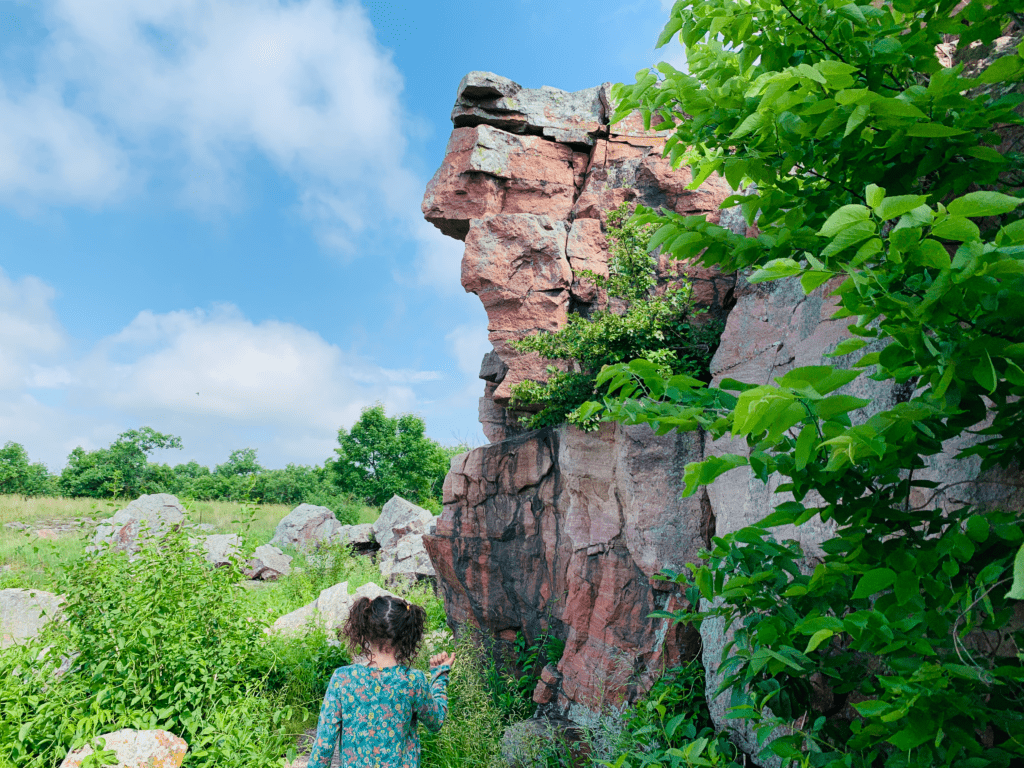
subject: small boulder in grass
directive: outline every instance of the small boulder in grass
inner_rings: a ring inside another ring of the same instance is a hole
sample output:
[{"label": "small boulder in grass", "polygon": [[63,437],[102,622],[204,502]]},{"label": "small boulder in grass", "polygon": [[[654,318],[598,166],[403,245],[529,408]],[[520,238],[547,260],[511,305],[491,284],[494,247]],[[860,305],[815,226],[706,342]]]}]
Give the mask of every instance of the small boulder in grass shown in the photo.
[{"label": "small boulder in grass", "polygon": [[258,546],[242,571],[247,578],[257,580],[272,581],[291,572],[291,556],[284,554],[279,548],[269,545]]},{"label": "small boulder in grass", "polygon": [[[169,731],[161,730],[138,731],[133,729],[123,729],[118,731],[101,735],[98,739],[103,739],[105,750],[113,751],[116,756],[115,768],[180,768],[189,746],[185,741]],[[87,745],[69,753],[61,764],[59,768],[80,768],[84,760],[95,751]]]}]

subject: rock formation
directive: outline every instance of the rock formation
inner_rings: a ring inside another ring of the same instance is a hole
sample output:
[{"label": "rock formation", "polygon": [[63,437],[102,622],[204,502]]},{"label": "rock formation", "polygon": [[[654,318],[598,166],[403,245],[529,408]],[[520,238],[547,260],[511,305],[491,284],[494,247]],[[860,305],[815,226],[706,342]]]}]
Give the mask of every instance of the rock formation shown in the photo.
[{"label": "rock formation", "polygon": [[109,519],[98,524],[92,542],[93,548],[109,543],[113,548],[133,554],[139,551],[139,535],[161,536],[169,530],[180,528],[185,520],[184,509],[176,497],[170,494],[141,495]]},{"label": "rock formation", "polygon": [[307,548],[321,542],[328,541],[338,533],[342,525],[331,510],[326,507],[303,503],[296,507],[277,524],[274,535],[269,543],[277,547],[291,546],[301,549]]},{"label": "rock formation", "polygon": [[[706,493],[680,499],[682,467],[704,455],[700,435],[654,435],[649,428],[608,425],[591,434],[566,426],[523,434],[508,406],[511,386],[525,379],[544,380],[547,360],[514,351],[509,342],[538,331],[562,328],[569,314],[607,305],[606,300],[579,271],[608,272],[609,249],[603,232],[608,213],[626,201],[719,219],[718,207],[730,190],[717,176],[691,191],[689,171],[674,171],[661,153],[665,136],[644,130],[637,118],[612,127],[609,85],[571,94],[551,88],[525,89],[495,74],[474,72],[460,84],[446,159],[428,186],[423,203],[424,216],[447,235],[466,241],[461,283],[484,303],[493,351],[484,357],[480,376],[486,383],[479,416],[491,444],[455,458],[444,488],[445,511],[433,536],[424,537],[453,621],[480,627],[507,641],[520,631],[533,640],[545,632],[566,641],[558,668],[547,668],[534,696],[552,713],[582,719],[606,705],[630,701],[647,689],[662,668],[698,652],[697,635],[646,616],[655,609],[679,607],[679,596],[663,581],[651,579],[660,569],[692,562],[715,528]],[[736,278],[685,263],[680,270],[693,283],[695,303],[717,318],[726,317]],[[671,278],[679,267],[661,259],[659,276]]]},{"label": "rock formation", "polygon": [[278,548],[268,544],[257,547],[254,551],[252,556],[241,569],[246,578],[256,580],[272,581],[291,572],[291,556],[285,554]]},{"label": "rock formation", "polygon": [[[671,584],[651,578],[663,568],[682,569],[710,539],[762,519],[782,497],[743,470],[730,473],[689,499],[681,499],[683,467],[689,462],[747,448],[726,440],[713,443],[699,433],[657,436],[648,428],[607,425],[589,435],[567,426],[524,433],[509,408],[510,386],[525,379],[544,380],[547,361],[515,351],[509,343],[537,331],[559,329],[571,312],[587,313],[607,300],[578,273],[583,269],[608,274],[608,246],[603,235],[608,213],[626,201],[707,218],[746,235],[741,218],[716,209],[730,192],[725,182],[713,176],[693,191],[688,169],[674,170],[661,155],[665,136],[644,130],[636,113],[613,126],[608,85],[571,94],[549,88],[530,90],[490,73],[473,72],[460,84],[447,156],[426,189],[423,215],[443,232],[465,242],[461,284],[485,305],[493,350],[482,359],[480,419],[490,443],[454,459],[444,487],[444,510],[434,535],[424,537],[452,622],[481,628],[498,639],[511,640],[520,631],[533,640],[546,633],[566,642],[562,660],[545,668],[533,697],[549,714],[583,721],[605,705],[633,701],[665,667],[703,648],[710,692],[718,686],[717,665],[726,636],[713,622],[704,623],[702,639],[648,616],[653,609],[681,607],[683,599]],[[799,365],[850,365],[850,359],[826,357],[845,336],[845,323],[831,318],[836,305],[826,284],[807,297],[793,280],[758,286],[687,263],[672,265],[660,256],[660,278],[681,274],[692,282],[695,303],[726,323],[712,366],[712,376],[765,384]],[[930,460],[930,476],[946,485],[947,503],[965,501],[1022,505],[1019,479],[990,473],[978,479],[978,467],[957,461],[957,476],[942,456]],[[861,377],[844,391],[872,399],[872,412],[911,396],[907,389]],[[812,559],[831,529],[819,521],[777,534],[798,540]],[[717,726],[730,727],[722,697],[711,704]],[[736,740],[749,751],[757,751],[749,733],[739,732]]]},{"label": "rock formation", "polygon": [[433,533],[437,519],[428,511],[396,495],[383,506],[380,517],[373,525],[373,535],[380,547],[377,559],[379,569],[383,577],[390,581],[397,577],[412,581],[424,578],[431,578],[436,575],[423,543],[424,534]]}]

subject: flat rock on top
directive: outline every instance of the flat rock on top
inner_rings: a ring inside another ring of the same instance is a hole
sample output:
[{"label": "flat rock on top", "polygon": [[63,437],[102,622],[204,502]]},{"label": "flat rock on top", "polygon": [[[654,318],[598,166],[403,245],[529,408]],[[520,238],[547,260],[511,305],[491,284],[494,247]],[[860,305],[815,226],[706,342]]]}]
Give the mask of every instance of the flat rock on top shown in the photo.
[{"label": "flat rock on top", "polygon": [[478,125],[484,123],[515,133],[532,133],[560,143],[593,146],[596,135],[606,131],[607,116],[601,86],[574,92],[569,92],[547,86],[536,89],[527,89],[507,78],[488,72],[475,71],[467,74],[460,84],[451,120],[457,127]]}]

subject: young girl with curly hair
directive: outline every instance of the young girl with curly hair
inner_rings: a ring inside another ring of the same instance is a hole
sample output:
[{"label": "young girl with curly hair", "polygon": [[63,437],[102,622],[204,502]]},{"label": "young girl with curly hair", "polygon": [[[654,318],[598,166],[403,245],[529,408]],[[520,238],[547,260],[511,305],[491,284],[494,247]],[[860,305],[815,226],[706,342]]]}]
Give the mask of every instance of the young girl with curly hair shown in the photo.
[{"label": "young girl with curly hair", "polygon": [[308,768],[329,768],[335,748],[339,749],[342,766],[354,768],[419,768],[421,748],[417,728],[418,721],[434,732],[441,728],[447,713],[447,679],[455,654],[441,653],[430,658],[431,678],[429,684],[424,672],[409,667],[422,640],[426,614],[424,608],[392,596],[382,596],[371,600],[365,597],[356,601],[342,630],[353,651],[367,657],[367,664],[354,664],[339,668],[333,674],[321,709],[314,746],[308,762]]}]

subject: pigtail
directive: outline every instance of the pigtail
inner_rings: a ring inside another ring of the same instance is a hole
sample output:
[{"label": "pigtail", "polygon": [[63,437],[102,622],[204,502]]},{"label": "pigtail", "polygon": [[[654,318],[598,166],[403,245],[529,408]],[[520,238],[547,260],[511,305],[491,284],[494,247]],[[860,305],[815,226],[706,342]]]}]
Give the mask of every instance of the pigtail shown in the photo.
[{"label": "pigtail", "polygon": [[371,628],[372,602],[369,598],[364,596],[357,599],[351,608],[346,622],[339,632],[339,639],[347,640],[351,650],[356,654],[366,654],[368,650],[368,643],[374,640],[374,634]]}]

